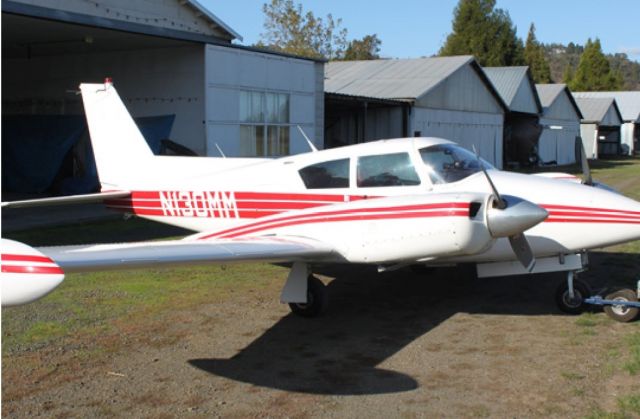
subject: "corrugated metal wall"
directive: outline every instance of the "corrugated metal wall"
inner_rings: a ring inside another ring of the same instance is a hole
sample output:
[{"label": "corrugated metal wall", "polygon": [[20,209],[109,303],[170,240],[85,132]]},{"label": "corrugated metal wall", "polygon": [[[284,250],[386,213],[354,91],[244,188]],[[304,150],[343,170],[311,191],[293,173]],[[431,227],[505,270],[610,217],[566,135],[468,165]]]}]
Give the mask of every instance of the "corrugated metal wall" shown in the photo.
[{"label": "corrugated metal wall", "polygon": [[[561,92],[550,107],[546,108],[543,115],[540,120],[540,124],[545,126],[541,134],[539,141],[538,150],[540,158],[544,162],[556,161],[559,165],[575,163],[575,137],[581,135],[580,118],[566,93]],[[555,128],[562,128],[560,129],[551,129],[551,125]]]},{"label": "corrugated metal wall", "polygon": [[323,95],[319,90],[321,86],[317,79],[319,74],[324,74],[318,68],[315,62],[243,50],[207,45],[205,53],[205,97],[206,102],[205,111],[207,150],[208,155],[218,155],[216,145],[220,147],[227,156],[238,156],[240,152],[240,106],[239,99],[241,91],[250,91],[288,94],[290,98],[290,153],[294,154],[309,151],[308,145],[295,125],[300,125],[308,137],[312,139],[318,148],[322,148],[323,138],[322,124],[316,126],[319,117],[316,113],[316,107],[323,109]]},{"label": "corrugated metal wall", "polygon": [[494,114],[474,112],[465,112],[434,109],[414,108],[411,117],[411,133],[419,131],[422,136],[431,136],[444,138],[454,141],[471,150],[474,144],[482,157],[497,167],[501,169],[503,158],[503,124],[504,116],[500,114]]},{"label": "corrugated metal wall", "polygon": [[[540,124],[546,126],[543,130],[539,139],[538,149],[538,153],[542,162],[549,162],[554,161],[559,165],[563,165],[575,163],[575,137],[580,135],[580,123],[577,121],[568,121],[560,119],[542,118]],[[563,129],[552,129],[548,126],[560,127]]]},{"label": "corrugated metal wall", "polygon": [[435,109],[449,109],[459,111],[490,113],[503,114],[502,109],[495,98],[470,65],[465,65],[459,69],[453,74],[445,79],[441,84],[417,100],[416,107]]},{"label": "corrugated metal wall", "polygon": [[106,76],[113,77],[114,83],[131,114],[136,117],[175,114],[176,116],[170,138],[201,154],[205,152],[203,118],[203,87],[204,74],[203,45],[151,49],[102,53],[33,57],[29,59],[3,60],[3,114],[41,114],[80,115],[84,114],[80,97],[72,93],[83,82],[102,82]]}]

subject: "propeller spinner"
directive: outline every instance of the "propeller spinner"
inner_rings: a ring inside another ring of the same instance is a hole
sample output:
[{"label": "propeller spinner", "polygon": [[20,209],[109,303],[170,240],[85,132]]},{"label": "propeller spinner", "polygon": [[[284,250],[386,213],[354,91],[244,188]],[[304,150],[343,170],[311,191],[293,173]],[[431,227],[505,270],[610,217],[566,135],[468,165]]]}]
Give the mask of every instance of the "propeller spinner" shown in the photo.
[{"label": "propeller spinner", "polygon": [[478,159],[478,163],[490,186],[495,199],[494,199],[492,207],[487,210],[487,226],[493,238],[508,237],[511,246],[517,258],[527,271],[531,272],[535,265],[535,258],[528,242],[524,234],[525,231],[545,220],[548,216],[548,212],[536,204],[514,196],[501,196],[498,191],[485,168],[477,151],[474,146],[474,151]]}]

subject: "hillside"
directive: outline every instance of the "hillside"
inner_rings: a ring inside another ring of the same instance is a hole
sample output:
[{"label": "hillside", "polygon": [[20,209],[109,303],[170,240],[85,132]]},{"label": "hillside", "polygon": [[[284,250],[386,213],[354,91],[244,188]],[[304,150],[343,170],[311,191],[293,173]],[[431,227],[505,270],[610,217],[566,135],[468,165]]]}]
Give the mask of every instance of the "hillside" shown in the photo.
[{"label": "hillside", "polygon": [[[550,64],[551,73],[553,81],[559,83],[563,81],[563,76],[568,64],[575,70],[579,62],[583,50],[583,46],[572,43],[566,46],[562,44],[553,43],[551,44],[542,44],[545,50],[545,54]],[[614,54],[606,54],[610,64],[613,69],[619,71],[624,81],[623,90],[640,90],[640,63],[629,59],[627,55],[623,53],[618,53]]]}]

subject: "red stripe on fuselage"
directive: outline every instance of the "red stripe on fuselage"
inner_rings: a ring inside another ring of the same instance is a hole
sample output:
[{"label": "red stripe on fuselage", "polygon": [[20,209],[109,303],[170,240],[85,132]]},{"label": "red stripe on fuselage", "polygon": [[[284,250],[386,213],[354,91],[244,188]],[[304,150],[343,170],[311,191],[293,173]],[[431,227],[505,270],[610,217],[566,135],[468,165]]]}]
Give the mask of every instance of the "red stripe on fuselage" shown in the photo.
[{"label": "red stripe on fuselage", "polygon": [[353,221],[362,221],[386,219],[401,219],[420,218],[435,217],[468,216],[469,212],[468,211],[442,211],[420,212],[407,212],[395,214],[348,215],[328,217],[318,217],[307,219],[284,221],[250,229],[244,229],[240,232],[221,235],[217,235],[217,238],[236,238],[240,236],[255,233],[261,231],[277,228],[289,227],[296,225],[317,223]]},{"label": "red stripe on fuselage", "polygon": [[412,216],[406,218],[416,218],[416,213],[423,217],[436,216],[469,216],[469,203],[440,203],[436,204],[409,205],[394,207],[383,207],[352,209],[333,211],[322,211],[303,214],[299,214],[261,221],[233,228],[204,236],[199,239],[206,239],[214,237],[236,237],[242,234],[248,234],[248,230],[252,232],[278,227],[284,226],[283,223],[290,223],[286,225],[321,222],[338,221],[346,221],[346,219],[338,219],[335,217],[347,216],[356,217],[349,220],[359,220],[390,218],[401,218],[405,215],[412,214]]}]

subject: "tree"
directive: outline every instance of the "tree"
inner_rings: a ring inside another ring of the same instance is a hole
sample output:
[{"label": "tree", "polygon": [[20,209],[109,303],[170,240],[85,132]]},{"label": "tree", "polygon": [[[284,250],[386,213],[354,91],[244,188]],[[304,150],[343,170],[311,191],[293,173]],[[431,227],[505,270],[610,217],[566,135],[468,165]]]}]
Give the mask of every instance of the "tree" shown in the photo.
[{"label": "tree", "polygon": [[600,42],[597,37],[594,41],[588,39],[574,75],[568,81],[569,88],[574,91],[600,91],[619,90],[622,86],[622,81],[620,75],[611,70],[609,62],[602,51]]},{"label": "tree", "polygon": [[454,11],[454,17],[452,23],[453,32],[448,37],[439,52],[439,56],[462,55],[471,54],[475,56],[479,63],[484,66],[503,66],[520,65],[524,63],[522,42],[516,35],[516,29],[513,25],[508,13],[501,9],[495,9],[495,0],[460,0]]},{"label": "tree", "polygon": [[327,15],[325,19],[315,17],[311,11],[304,13],[301,4],[294,5],[293,0],[272,0],[262,6],[265,17],[264,28],[266,32],[261,34],[261,39],[256,46],[269,48],[274,50],[308,57],[334,59],[342,57],[347,44],[346,40],[347,30],[341,27],[341,19],[334,20],[331,14]]},{"label": "tree", "polygon": [[524,50],[524,61],[529,67],[535,83],[551,83],[552,81],[549,63],[545,57],[544,49],[535,36],[535,25],[532,23],[529,30]]},{"label": "tree", "polygon": [[341,59],[350,61],[355,60],[370,60],[379,59],[380,46],[382,42],[377,36],[377,33],[372,35],[367,35],[360,40],[354,40],[350,41],[343,58]]}]

